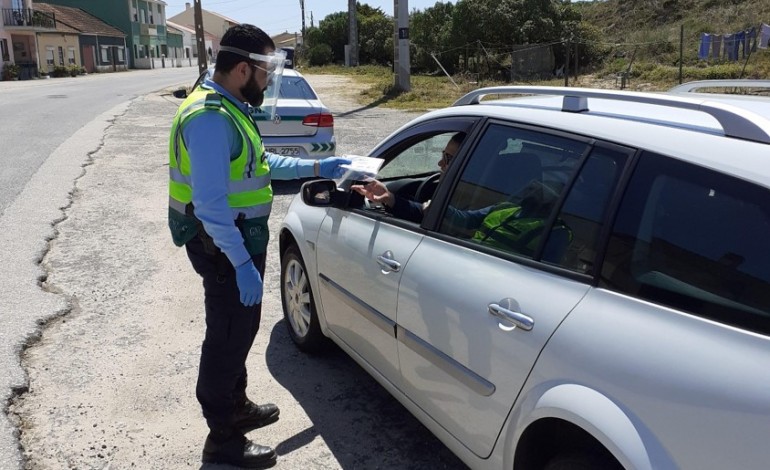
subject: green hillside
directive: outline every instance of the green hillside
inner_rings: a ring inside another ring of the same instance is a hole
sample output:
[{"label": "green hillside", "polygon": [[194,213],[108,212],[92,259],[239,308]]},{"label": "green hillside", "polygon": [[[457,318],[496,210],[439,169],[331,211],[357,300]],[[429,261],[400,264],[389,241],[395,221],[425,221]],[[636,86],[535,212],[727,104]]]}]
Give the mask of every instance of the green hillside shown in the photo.
[{"label": "green hillside", "polygon": [[598,1],[574,2],[573,6],[581,12],[585,21],[595,25],[610,37],[617,39],[643,39],[647,33],[661,33],[677,30],[671,39],[678,38],[680,25],[684,25],[686,31],[690,31],[693,39],[701,32],[727,33],[755,26],[763,21],[770,24],[770,0],[604,0]]},{"label": "green hillside", "polygon": [[[679,80],[680,43],[682,43],[683,81],[698,79],[721,78],[770,78],[770,49],[758,49],[746,58],[741,56],[735,62],[724,58],[703,60],[697,59],[701,33],[726,34],[757,28],[762,22],[770,24],[770,0],[597,0],[588,2],[574,2],[573,7],[580,12],[584,23],[597,33],[585,42],[584,46],[600,48],[606,60],[596,72],[600,74],[610,74],[628,70],[630,65],[631,77],[655,83],[668,83]],[[684,33],[682,42],[680,38],[682,26]]]}]

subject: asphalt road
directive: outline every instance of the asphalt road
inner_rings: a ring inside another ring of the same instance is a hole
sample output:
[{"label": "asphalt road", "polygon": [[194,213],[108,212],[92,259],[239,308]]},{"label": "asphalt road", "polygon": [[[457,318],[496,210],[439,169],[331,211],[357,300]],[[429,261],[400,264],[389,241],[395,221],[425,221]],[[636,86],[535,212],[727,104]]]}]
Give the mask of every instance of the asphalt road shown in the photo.
[{"label": "asphalt road", "polygon": [[[28,338],[21,369],[9,367],[8,383],[0,383],[0,390],[13,390],[7,421],[0,419],[0,469],[226,468],[200,465],[200,453],[206,430],[194,394],[200,344],[204,330],[201,284],[182,251],[173,246],[166,228],[167,180],[167,135],[178,101],[165,93],[155,93],[118,105],[80,129],[47,159],[0,219],[0,242],[15,243],[22,254],[0,265],[0,279],[16,279],[0,301],[8,300],[14,328],[0,330],[0,358],[11,356],[6,342]],[[279,455],[278,469],[461,469],[465,466],[362,369],[338,349],[318,358],[297,352],[289,338],[281,311],[276,230],[300,182],[276,182],[261,328],[249,358],[249,395],[256,401],[273,401],[282,408],[280,422],[249,434],[253,440],[275,447]],[[414,116],[397,111],[357,106],[352,99],[356,87],[344,77],[316,76],[309,79],[335,114],[339,154],[366,154],[371,146]],[[26,220],[26,234],[20,237],[1,230]],[[70,192],[54,186],[53,181],[67,180]],[[35,203],[46,193],[45,207]]]},{"label": "asphalt road", "polygon": [[166,68],[150,70],[132,70],[127,72],[94,74],[84,76],[43,80],[0,82],[0,216],[18,195],[29,179],[59,146],[96,117],[117,105],[140,96],[180,83],[192,84],[198,74],[196,68]]}]

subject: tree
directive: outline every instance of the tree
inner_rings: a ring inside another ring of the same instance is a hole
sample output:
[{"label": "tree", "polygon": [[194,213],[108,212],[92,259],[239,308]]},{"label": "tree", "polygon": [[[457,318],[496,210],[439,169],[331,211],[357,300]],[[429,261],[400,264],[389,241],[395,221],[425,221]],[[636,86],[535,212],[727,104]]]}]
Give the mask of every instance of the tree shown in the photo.
[{"label": "tree", "polygon": [[459,0],[453,13],[453,28],[456,33],[463,34],[462,43],[472,43],[478,41],[495,45],[528,44],[541,43],[559,40],[559,26],[562,3],[558,0]]},{"label": "tree", "polygon": [[[370,63],[387,64],[392,57],[393,39],[393,27],[392,18],[388,17],[381,9],[372,7],[366,4],[358,3],[356,8],[359,27],[359,63]],[[334,62],[343,63],[345,46],[348,42],[349,25],[347,12],[337,12],[326,16],[319,24],[320,37],[319,41],[330,46]]]},{"label": "tree", "polygon": [[369,14],[363,9],[359,11],[360,57],[360,63],[365,63],[386,65],[392,62],[393,58],[393,18],[387,16],[381,10],[376,9]]},{"label": "tree", "polygon": [[329,46],[332,52],[332,60],[336,63],[342,63],[344,60],[344,47],[348,41],[348,16],[347,12],[337,12],[328,15],[319,22],[318,28],[321,34],[321,41]]},{"label": "tree", "polygon": [[411,54],[412,67],[418,71],[437,71],[439,68],[431,54],[435,54],[449,73],[454,73],[459,59],[459,52],[452,49],[453,26],[452,21],[454,7],[452,3],[437,2],[435,6],[427,8],[423,11],[414,11],[410,17],[410,32],[412,49]]}]

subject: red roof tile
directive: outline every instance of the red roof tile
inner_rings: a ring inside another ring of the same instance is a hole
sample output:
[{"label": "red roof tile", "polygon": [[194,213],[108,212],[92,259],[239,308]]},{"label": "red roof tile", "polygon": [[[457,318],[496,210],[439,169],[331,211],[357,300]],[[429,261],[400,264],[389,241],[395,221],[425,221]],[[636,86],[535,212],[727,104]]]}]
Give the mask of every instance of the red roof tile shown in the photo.
[{"label": "red roof tile", "polygon": [[88,34],[96,34],[105,36],[120,37],[125,37],[124,33],[118,29],[104,22],[100,19],[79,8],[41,3],[33,3],[33,9],[38,10],[44,13],[55,15],[57,27],[57,31],[68,32],[76,32]]}]

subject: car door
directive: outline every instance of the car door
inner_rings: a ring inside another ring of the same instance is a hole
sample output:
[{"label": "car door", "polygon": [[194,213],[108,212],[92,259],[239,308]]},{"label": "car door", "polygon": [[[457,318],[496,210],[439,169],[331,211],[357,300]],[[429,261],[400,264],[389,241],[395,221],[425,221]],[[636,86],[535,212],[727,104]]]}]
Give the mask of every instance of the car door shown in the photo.
[{"label": "car door", "polygon": [[[395,337],[397,293],[403,269],[424,235],[418,224],[395,220],[380,210],[361,208],[331,209],[320,227],[317,242],[317,259],[319,270],[320,297],[328,326],[331,332],[354,356],[363,361],[391,382],[398,383],[400,378]],[[449,120],[419,126],[405,131],[392,141],[380,146],[373,156],[386,160],[378,177],[396,179],[429,174],[437,170],[442,146],[456,130],[466,130],[474,121]]]},{"label": "car door", "polygon": [[[611,398],[635,424],[649,453],[651,468],[713,469],[728,468],[766,468],[770,453],[764,441],[770,430],[767,412],[770,407],[770,373],[770,255],[770,190],[765,186],[648,151],[641,155],[618,208],[601,268],[598,285],[570,314],[540,357],[534,375],[562,382],[587,384]],[[655,449],[662,442],[667,451]],[[590,336],[586,336],[586,325],[590,325]]]},{"label": "car door", "polygon": [[[436,206],[435,232],[429,232],[413,254],[402,275],[398,301],[398,351],[404,392],[424,411],[480,458],[489,456],[505,420],[536,359],[555,329],[588,291],[590,277],[551,268],[574,256],[576,243],[594,250],[599,230],[583,236],[584,229],[558,215],[569,188],[585,188],[586,183],[576,176],[581,166],[586,168],[600,149],[586,140],[499,123],[489,123],[466,159],[454,173],[454,180],[443,205]],[[599,214],[607,203],[613,182],[606,181],[607,192],[595,202]],[[582,252],[585,264],[593,266],[589,254]],[[616,166],[612,178],[622,171],[622,164]]]}]

